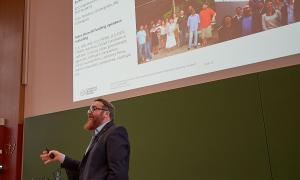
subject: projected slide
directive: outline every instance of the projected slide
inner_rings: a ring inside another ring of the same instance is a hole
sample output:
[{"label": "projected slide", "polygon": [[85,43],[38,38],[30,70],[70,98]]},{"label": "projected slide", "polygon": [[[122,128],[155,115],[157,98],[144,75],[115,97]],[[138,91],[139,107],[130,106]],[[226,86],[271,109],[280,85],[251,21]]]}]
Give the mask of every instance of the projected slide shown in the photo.
[{"label": "projected slide", "polygon": [[299,54],[300,31],[299,12],[299,1],[288,0],[284,1],[274,1],[217,0],[125,0],[73,0],[73,100],[77,101],[110,94],[194,76],[269,60],[290,55]]}]

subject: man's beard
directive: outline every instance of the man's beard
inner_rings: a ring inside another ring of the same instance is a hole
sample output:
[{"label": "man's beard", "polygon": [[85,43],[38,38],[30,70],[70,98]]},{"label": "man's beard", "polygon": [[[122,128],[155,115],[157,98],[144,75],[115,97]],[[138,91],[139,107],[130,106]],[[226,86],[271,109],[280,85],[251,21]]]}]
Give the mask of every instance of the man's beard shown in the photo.
[{"label": "man's beard", "polygon": [[95,130],[97,127],[97,125],[94,119],[90,120],[87,120],[85,124],[84,125],[84,129],[87,130]]},{"label": "man's beard", "polygon": [[104,117],[104,112],[102,112],[98,115],[100,116],[97,116],[89,115],[87,120],[83,127],[84,127],[85,130],[94,130],[99,126],[100,126],[103,121]]},{"label": "man's beard", "polygon": [[83,128],[86,130],[94,130],[92,128],[93,126],[91,122],[91,121],[88,120],[84,125]]}]

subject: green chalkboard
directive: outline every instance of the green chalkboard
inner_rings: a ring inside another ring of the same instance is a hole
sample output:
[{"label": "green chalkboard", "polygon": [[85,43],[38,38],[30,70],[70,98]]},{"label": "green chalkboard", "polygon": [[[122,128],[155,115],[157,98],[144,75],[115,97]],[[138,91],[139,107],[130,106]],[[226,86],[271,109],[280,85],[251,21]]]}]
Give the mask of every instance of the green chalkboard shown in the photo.
[{"label": "green chalkboard", "polygon": [[[296,132],[295,123],[299,127],[299,123],[294,121],[300,115],[296,108],[299,101],[299,89],[300,66],[287,68],[249,75],[182,88],[128,99],[113,102],[117,108],[116,123],[126,126],[128,130],[131,145],[130,180],[196,180],[200,179],[211,180],[267,180],[272,179],[276,180],[293,179],[283,177],[299,177],[295,170],[296,164],[293,158],[296,154],[284,154],[294,150],[296,141],[294,135],[299,135],[299,131]],[[59,164],[44,166],[39,159],[39,154],[45,147],[58,149],[77,159],[81,159],[89,140],[89,133],[84,131],[82,127],[85,121],[87,107],[27,118],[24,127],[24,147],[23,180],[39,177],[45,177],[53,179],[52,172],[59,167]],[[282,132],[291,140],[287,142],[285,138],[276,141]],[[284,159],[285,165],[279,164]],[[275,103],[283,103],[277,107]],[[299,153],[299,143],[296,149]],[[280,147],[283,143],[286,147]],[[288,96],[283,95],[290,92]]]},{"label": "green chalkboard", "polygon": [[296,66],[260,73],[259,77],[262,97],[264,120],[265,118],[267,133],[271,167],[274,180],[300,179],[300,170],[299,166],[300,158],[300,115],[300,65]]}]

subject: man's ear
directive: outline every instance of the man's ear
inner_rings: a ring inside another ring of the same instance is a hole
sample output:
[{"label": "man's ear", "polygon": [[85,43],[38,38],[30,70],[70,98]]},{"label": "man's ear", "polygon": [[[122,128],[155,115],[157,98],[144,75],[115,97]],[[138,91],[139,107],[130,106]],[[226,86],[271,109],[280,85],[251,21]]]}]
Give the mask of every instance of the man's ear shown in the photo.
[{"label": "man's ear", "polygon": [[105,111],[105,115],[109,117],[110,117],[110,112],[109,111]]}]

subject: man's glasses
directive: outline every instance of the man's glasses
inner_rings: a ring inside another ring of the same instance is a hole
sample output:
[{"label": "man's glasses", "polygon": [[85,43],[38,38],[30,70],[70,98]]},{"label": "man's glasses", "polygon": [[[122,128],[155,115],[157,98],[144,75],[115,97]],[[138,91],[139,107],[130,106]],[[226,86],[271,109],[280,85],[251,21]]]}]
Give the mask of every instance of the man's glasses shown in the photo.
[{"label": "man's glasses", "polygon": [[91,113],[92,113],[97,110],[100,110],[107,111],[107,109],[99,108],[95,106],[90,106],[89,110],[86,112]]}]

